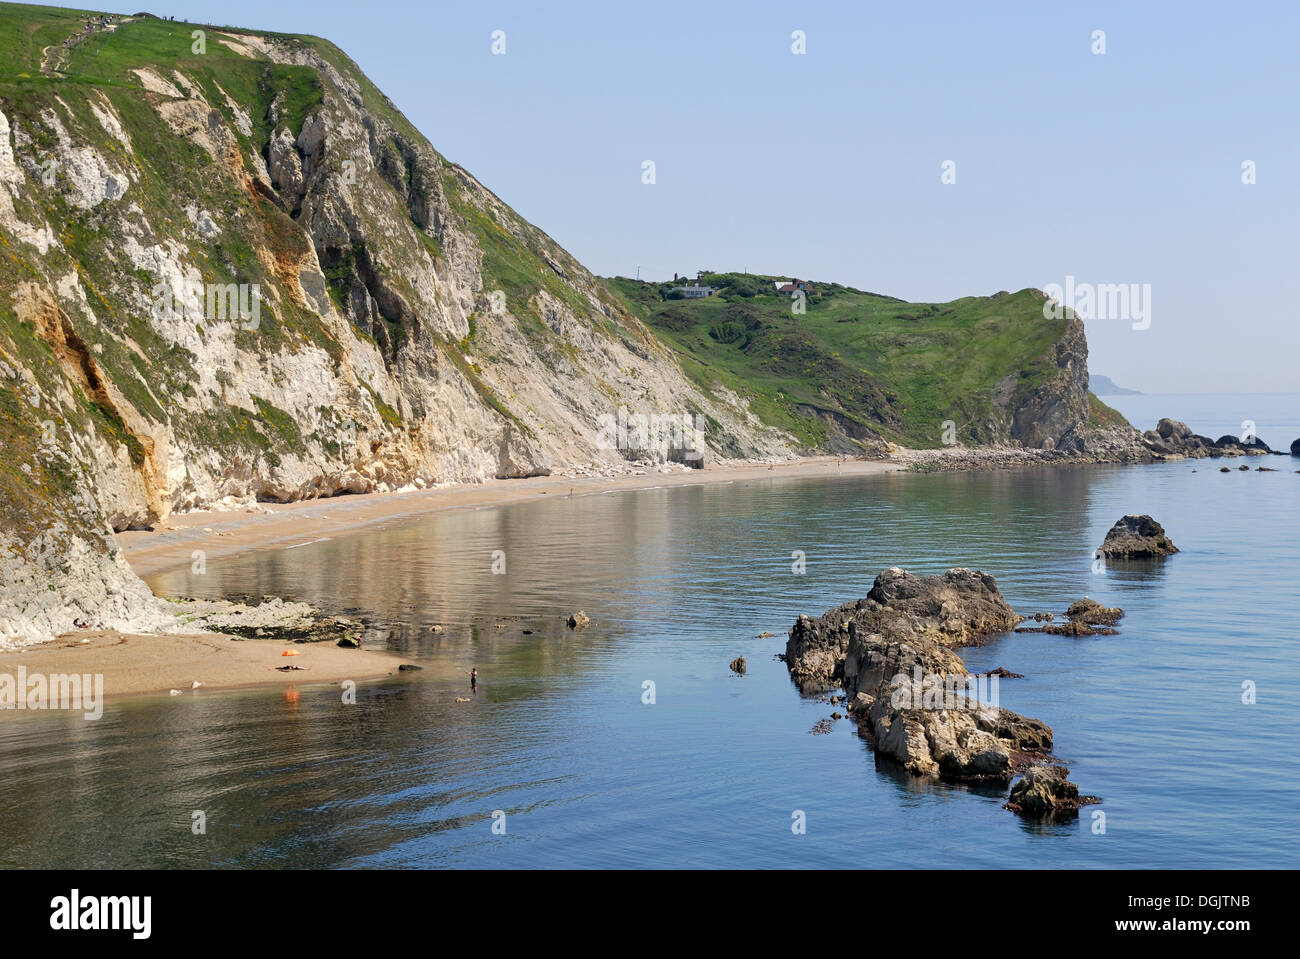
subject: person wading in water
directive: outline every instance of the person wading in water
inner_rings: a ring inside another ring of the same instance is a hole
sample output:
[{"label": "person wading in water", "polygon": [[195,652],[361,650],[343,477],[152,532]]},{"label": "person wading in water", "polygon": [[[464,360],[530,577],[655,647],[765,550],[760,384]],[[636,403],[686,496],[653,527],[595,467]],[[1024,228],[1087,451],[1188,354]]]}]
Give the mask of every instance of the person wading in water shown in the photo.
[{"label": "person wading in water", "polygon": [[472,668],[470,675],[471,690],[476,693],[477,679],[477,672],[476,668]]}]

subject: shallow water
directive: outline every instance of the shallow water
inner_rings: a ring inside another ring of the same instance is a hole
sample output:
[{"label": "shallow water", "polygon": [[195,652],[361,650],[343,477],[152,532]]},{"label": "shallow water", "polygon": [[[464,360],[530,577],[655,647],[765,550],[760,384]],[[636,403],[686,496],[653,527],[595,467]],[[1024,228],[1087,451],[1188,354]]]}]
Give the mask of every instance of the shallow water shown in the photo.
[{"label": "shallow water", "polygon": [[[1296,642],[1300,459],[1250,459],[1281,471],[1222,474],[1207,460],[1153,466],[765,481],[608,494],[445,513],[285,551],[255,553],[151,578],[156,592],[216,596],[279,594],[368,619],[367,643],[386,643],[426,670],[358,686],[356,705],[344,705],[338,687],[194,694],[110,704],[98,723],[51,713],[0,723],[0,866],[782,867],[787,866],[1300,866],[1300,760],[1295,757],[1300,671]],[[1026,677],[1000,683],[1001,705],[1048,722],[1081,790],[1104,797],[1075,823],[1032,826],[1000,808],[1006,791],[917,782],[876,759],[846,720],[824,736],[809,732],[832,708],[798,693],[775,654],[794,618],[866,594],[877,571],[893,564],[924,574],[962,565],[991,571],[1018,611],[1060,610],[1084,593],[1127,611],[1118,636],[1081,639],[1015,633],[961,653],[973,671],[1002,665]],[[1092,552],[1116,518],[1133,511],[1152,513],[1183,551],[1161,564],[1093,573]],[[561,616],[582,607],[594,620],[585,632],[566,631]],[[481,679],[473,703],[456,705],[474,665]],[[750,672],[734,677],[726,664],[743,653]],[[806,574],[791,573],[793,550],[805,551]],[[507,573],[492,574],[493,550],[505,551]],[[806,835],[791,833],[793,811],[806,814]],[[1257,683],[1257,703],[1242,704],[1244,681]],[[206,835],[191,831],[194,810],[206,814]],[[644,681],[655,683],[655,703],[642,703]],[[505,834],[493,833],[494,811],[504,812]],[[1105,834],[1094,833],[1095,810],[1105,812]]]}]

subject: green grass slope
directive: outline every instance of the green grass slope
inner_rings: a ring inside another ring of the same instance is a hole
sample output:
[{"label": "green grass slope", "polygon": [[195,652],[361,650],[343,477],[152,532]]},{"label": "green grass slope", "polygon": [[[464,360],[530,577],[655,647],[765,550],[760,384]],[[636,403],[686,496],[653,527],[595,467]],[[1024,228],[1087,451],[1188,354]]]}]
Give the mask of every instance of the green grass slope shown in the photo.
[{"label": "green grass slope", "polygon": [[[988,425],[998,419],[997,401],[1014,408],[1016,395],[1028,395],[1058,373],[1050,351],[1066,332],[1067,321],[1044,318],[1041,295],[1032,290],[958,299],[947,303],[913,303],[832,283],[811,282],[804,313],[795,313],[791,295],[776,293],[773,277],[728,273],[704,275],[703,282],[723,289],[707,299],[676,299],[670,291],[679,283],[647,283],[619,277],[606,281],[627,305],[677,351],[687,373],[705,390],[730,389],[749,399],[752,410],[766,422],[791,431],[811,447],[821,447],[837,428],[858,440],[875,435],[913,447],[935,447],[943,443],[943,421],[953,420],[960,443],[988,442],[1005,438]],[[1094,426],[1123,421],[1119,415],[1091,397]]]}]

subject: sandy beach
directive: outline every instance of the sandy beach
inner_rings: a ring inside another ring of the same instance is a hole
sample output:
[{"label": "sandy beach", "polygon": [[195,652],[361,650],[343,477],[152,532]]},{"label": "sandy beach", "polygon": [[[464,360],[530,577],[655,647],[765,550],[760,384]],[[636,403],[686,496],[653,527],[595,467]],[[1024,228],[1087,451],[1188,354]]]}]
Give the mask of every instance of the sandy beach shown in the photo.
[{"label": "sandy beach", "polygon": [[[0,674],[17,675],[20,666],[29,674],[102,674],[104,698],[180,690],[183,696],[195,692],[194,682],[202,683],[198,690],[261,686],[289,686],[380,678],[395,672],[402,659],[381,650],[346,649],[330,644],[287,644],[271,641],[240,640],[215,634],[168,634],[136,635],[107,631],[90,630],[62,636],[53,642],[16,650],[0,651]],[[282,673],[277,668],[289,664],[304,668]],[[0,719],[16,711],[0,709]],[[282,657],[286,648],[299,655]]]},{"label": "sandy beach", "polygon": [[613,477],[533,477],[408,492],[350,495],[281,504],[259,504],[256,511],[198,511],[173,515],[151,531],[124,531],[116,539],[131,567],[141,576],[191,564],[193,550],[201,549],[209,560],[258,549],[286,549],[392,521],[441,510],[482,508],[531,501],[545,497],[594,495],[643,489],[835,475],[853,476],[898,471],[905,467],[890,462],[815,457],[773,464],[712,464],[706,469],[667,473],[651,472]]},{"label": "sandy beach", "polygon": [[[119,532],[116,540],[133,569],[143,576],[191,563],[194,550],[202,550],[208,560],[252,550],[286,549],[435,511],[499,506],[557,496],[583,496],[644,489],[835,475],[864,475],[901,470],[895,463],[818,457],[775,464],[711,464],[708,469],[661,473],[655,471],[611,477],[539,477],[407,492],[353,495],[283,504],[259,504],[252,509],[212,510],[173,515],[152,530]],[[177,691],[189,696],[197,680],[200,690],[258,686],[287,686],[380,678],[395,672],[402,659],[381,649],[342,649],[332,643],[292,643],[255,639],[243,640],[216,634],[131,634],[99,629],[65,634],[53,642],[0,653],[0,674],[16,675],[19,665],[30,674],[103,674],[105,698]],[[288,663],[306,668],[285,673],[275,669]],[[282,657],[287,648],[300,655]]]}]

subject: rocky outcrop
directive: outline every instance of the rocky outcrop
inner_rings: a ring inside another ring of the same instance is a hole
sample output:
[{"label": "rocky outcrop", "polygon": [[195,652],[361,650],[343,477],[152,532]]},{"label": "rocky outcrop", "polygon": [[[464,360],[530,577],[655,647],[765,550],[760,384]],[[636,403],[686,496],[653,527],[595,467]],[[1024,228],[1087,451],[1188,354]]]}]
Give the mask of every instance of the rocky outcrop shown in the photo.
[{"label": "rocky outcrop", "polygon": [[842,681],[850,694],[878,683],[883,676],[920,666],[926,672],[966,672],[951,647],[980,643],[989,634],[1010,630],[1023,619],[1004,600],[992,575],[966,569],[951,569],[942,575],[919,578],[895,566],[880,573],[865,599],[847,603],[816,618],[801,615],[791,630],[786,649],[786,662],[792,676],[807,688]]},{"label": "rocky outcrop", "polygon": [[877,753],[897,761],[911,774],[963,781],[1005,779],[1050,755],[1053,733],[1047,725],[966,694],[973,682],[964,676],[960,682],[941,682],[937,677],[921,678],[918,674],[901,674],[877,687],[874,693],[859,692],[851,704],[852,713],[859,721],[859,732],[872,743]]},{"label": "rocky outcrop", "polygon": [[1107,607],[1099,602],[1087,597],[1074,602],[1067,609],[1065,615],[1071,621],[1080,622],[1090,625],[1103,625],[1114,626],[1124,614],[1123,610],[1117,607]]},{"label": "rocky outcrop", "polygon": [[1042,819],[1077,817],[1079,806],[1100,802],[1097,797],[1081,796],[1077,785],[1068,779],[1069,769],[1058,765],[1043,765],[1027,769],[1023,777],[1013,785],[1005,808],[1028,818]]},{"label": "rocky outcrop", "polygon": [[1178,549],[1168,537],[1163,527],[1147,514],[1128,514],[1115,523],[1106,536],[1098,552],[1107,559],[1148,559],[1177,553]]},{"label": "rocky outcrop", "polygon": [[1052,732],[1044,723],[1018,715],[990,701],[988,684],[997,678],[971,676],[952,647],[982,643],[992,634],[1007,631],[1022,620],[1000,594],[993,576],[968,569],[951,569],[942,575],[919,578],[897,567],[882,571],[865,599],[842,605],[816,618],[801,615],[791,630],[784,657],[791,675],[807,692],[834,683],[842,683],[860,734],[872,742],[878,753],[900,763],[913,774],[963,780],[1002,779],[1049,754]]},{"label": "rocky outcrop", "polygon": [[1211,438],[1194,433],[1185,423],[1167,418],[1162,418],[1158,423],[1156,429],[1146,431],[1142,437],[1143,445],[1152,452],[1167,458],[1183,457],[1188,458],[1200,458],[1224,455]]},{"label": "rocky outcrop", "polygon": [[[1033,817],[1064,815],[1094,797],[1079,797],[1077,787],[1065,779],[1065,771],[1040,773],[1039,768],[1052,769],[1053,732],[1044,722],[1002,708],[997,701],[997,680],[1022,676],[1002,668],[978,676],[970,675],[952,647],[984,642],[991,634],[1007,631],[1023,620],[1004,600],[992,576],[967,569],[951,569],[941,576],[918,578],[896,567],[881,572],[866,598],[837,607],[818,617],[800,616],[790,632],[784,657],[792,678],[807,692],[840,682],[848,695],[848,712],[877,754],[897,763],[912,775],[959,781],[1007,781],[1023,773],[1005,808]],[[1083,619],[1117,619],[1122,612],[1084,599],[1069,608],[1080,620],[1071,624],[1089,630]],[[813,732],[828,732],[831,724],[824,720]]]},{"label": "rocky outcrop", "polygon": [[941,449],[891,450],[893,456],[918,471],[987,471],[1035,466],[1102,463],[1133,464],[1193,459],[1263,455],[1272,450],[1260,439],[1245,444],[1238,437],[1226,436],[1217,440],[1194,432],[1184,423],[1166,418],[1160,420],[1156,428],[1143,432],[1127,425],[1102,425],[1079,423],[1061,433],[1054,443],[1044,441],[1040,447],[996,443],[975,447],[950,446]]},{"label": "rocky outcrop", "polygon": [[1226,434],[1215,441],[1216,448],[1228,455],[1264,455],[1272,452],[1271,448],[1262,439],[1255,437],[1245,440],[1231,434]]}]

